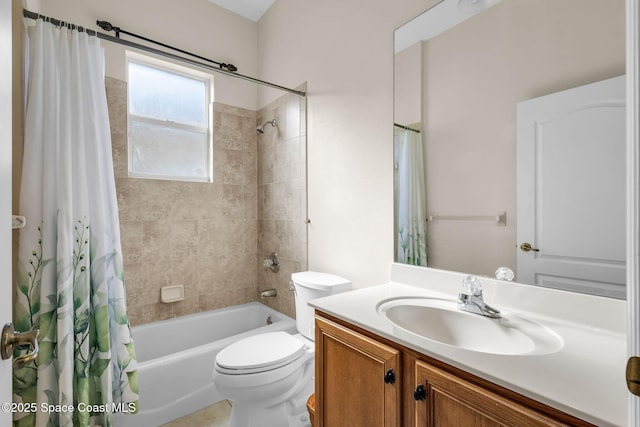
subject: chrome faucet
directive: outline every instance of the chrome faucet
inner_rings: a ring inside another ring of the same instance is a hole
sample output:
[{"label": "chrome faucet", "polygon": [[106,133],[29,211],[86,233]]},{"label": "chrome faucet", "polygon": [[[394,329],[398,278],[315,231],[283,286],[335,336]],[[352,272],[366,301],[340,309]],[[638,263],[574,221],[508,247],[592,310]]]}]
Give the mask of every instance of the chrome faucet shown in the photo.
[{"label": "chrome faucet", "polygon": [[463,278],[463,292],[459,293],[458,297],[459,301],[458,306],[462,310],[492,318],[500,318],[501,316],[500,311],[486,304],[483,299],[482,285],[479,279],[474,276],[470,275]]},{"label": "chrome faucet", "polygon": [[275,273],[277,273],[280,269],[280,263],[279,258],[277,252],[273,251],[269,256],[269,257],[264,260],[263,264],[265,268],[269,268]]}]

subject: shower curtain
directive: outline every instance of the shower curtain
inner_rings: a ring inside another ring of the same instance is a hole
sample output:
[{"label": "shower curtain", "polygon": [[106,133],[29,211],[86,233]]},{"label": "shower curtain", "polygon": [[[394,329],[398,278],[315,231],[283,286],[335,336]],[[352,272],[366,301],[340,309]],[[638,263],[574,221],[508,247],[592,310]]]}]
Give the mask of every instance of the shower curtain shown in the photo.
[{"label": "shower curtain", "polygon": [[35,365],[14,369],[14,402],[28,404],[25,411],[14,415],[15,426],[111,426],[111,412],[133,412],[137,411],[138,391],[135,353],[126,308],[119,226],[104,78],[104,55],[98,39],[81,32],[38,20],[25,31],[25,137],[20,199],[21,214],[27,217],[27,227],[20,231],[14,321],[17,330],[40,329],[39,352]]},{"label": "shower curtain", "polygon": [[395,150],[397,154],[396,189],[396,218],[397,262],[423,266],[427,266],[425,223],[425,198],[424,175],[422,141],[419,133],[411,130],[403,129],[395,133]]}]

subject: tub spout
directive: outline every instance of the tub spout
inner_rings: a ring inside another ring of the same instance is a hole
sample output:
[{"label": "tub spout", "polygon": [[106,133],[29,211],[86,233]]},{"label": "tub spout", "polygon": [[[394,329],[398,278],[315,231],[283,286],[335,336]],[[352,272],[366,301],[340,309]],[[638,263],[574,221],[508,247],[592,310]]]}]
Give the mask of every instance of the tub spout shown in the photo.
[{"label": "tub spout", "polygon": [[271,289],[263,291],[260,294],[260,298],[263,299],[269,297],[276,297],[277,295],[277,290],[275,289]]}]

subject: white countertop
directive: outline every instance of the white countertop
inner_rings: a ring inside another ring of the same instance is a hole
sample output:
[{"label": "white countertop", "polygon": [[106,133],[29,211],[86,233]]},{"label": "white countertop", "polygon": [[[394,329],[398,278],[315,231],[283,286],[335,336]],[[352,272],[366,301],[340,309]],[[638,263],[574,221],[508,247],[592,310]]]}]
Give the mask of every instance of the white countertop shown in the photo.
[{"label": "white countertop", "polygon": [[542,355],[498,355],[467,350],[440,343],[399,329],[378,314],[377,306],[385,300],[402,297],[431,297],[455,299],[461,290],[463,274],[396,264],[392,264],[391,282],[315,300],[309,304],[315,308],[412,349],[488,380],[599,426],[627,426],[627,392],[625,380],[626,350],[626,301],[549,289],[481,277],[486,303],[502,311],[506,317],[510,314],[536,322],[555,331],[563,340],[563,347],[555,353]]}]

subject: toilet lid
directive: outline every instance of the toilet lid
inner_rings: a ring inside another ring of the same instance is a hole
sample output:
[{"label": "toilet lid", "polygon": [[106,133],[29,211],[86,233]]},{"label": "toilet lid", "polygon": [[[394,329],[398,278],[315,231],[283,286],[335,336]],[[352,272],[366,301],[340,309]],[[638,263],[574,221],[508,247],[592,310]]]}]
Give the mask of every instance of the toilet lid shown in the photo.
[{"label": "toilet lid", "polygon": [[276,368],[300,357],[305,351],[304,343],[300,340],[283,331],[279,331],[251,336],[238,341],[228,346],[219,352],[216,357],[216,363],[220,368],[235,370],[257,372]]}]

